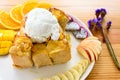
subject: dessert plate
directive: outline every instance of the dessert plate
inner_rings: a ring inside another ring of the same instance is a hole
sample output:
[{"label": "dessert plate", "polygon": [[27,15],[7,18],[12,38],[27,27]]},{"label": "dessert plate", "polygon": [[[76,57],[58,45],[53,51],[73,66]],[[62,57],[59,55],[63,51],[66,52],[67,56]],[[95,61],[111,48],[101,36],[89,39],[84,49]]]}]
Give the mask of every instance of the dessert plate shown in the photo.
[{"label": "dessert plate", "polygon": [[[61,73],[67,71],[65,70],[69,70],[72,66],[76,64],[81,60],[83,59],[83,57],[79,55],[76,49],[76,48],[80,42],[82,40],[78,40],[71,34],[70,33],[71,39],[71,54],[72,56],[71,60],[64,64],[55,65],[51,66],[46,66],[39,68],[34,68],[36,67],[31,68],[23,69],[16,68],[12,66],[13,63],[11,58],[10,55],[4,56],[0,56],[0,80],[32,80],[37,79],[43,77],[50,77]],[[86,70],[81,77],[80,80],[85,80],[85,79],[90,73],[94,66],[95,62],[91,62],[87,69]],[[90,37],[91,36],[92,36],[91,32],[89,30],[83,22],[79,19],[71,15],[69,15],[73,18],[88,31]]]}]

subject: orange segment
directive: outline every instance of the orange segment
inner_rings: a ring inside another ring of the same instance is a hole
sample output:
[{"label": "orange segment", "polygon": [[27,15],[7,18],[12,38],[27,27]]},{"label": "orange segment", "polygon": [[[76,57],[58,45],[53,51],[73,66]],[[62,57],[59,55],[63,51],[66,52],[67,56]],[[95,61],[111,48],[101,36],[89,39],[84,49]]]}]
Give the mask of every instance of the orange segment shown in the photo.
[{"label": "orange segment", "polygon": [[20,29],[20,24],[19,24],[12,20],[10,16],[7,12],[4,11],[0,12],[0,25],[3,25],[1,26],[7,29],[11,29],[16,30]]},{"label": "orange segment", "polygon": [[16,22],[20,24],[22,20],[23,16],[22,11],[22,5],[18,5],[14,7],[10,10],[10,17]]},{"label": "orange segment", "polygon": [[[0,23],[0,29],[3,29],[3,27]],[[0,14],[4,11],[0,9]]]},{"label": "orange segment", "polygon": [[46,2],[39,2],[39,3],[38,7],[41,8],[43,8],[48,9],[52,7],[52,5]]},{"label": "orange segment", "polygon": [[35,0],[30,0],[26,2],[23,4],[23,6],[22,10],[24,15],[28,13],[28,12],[34,8],[36,8],[39,4],[39,2]]}]

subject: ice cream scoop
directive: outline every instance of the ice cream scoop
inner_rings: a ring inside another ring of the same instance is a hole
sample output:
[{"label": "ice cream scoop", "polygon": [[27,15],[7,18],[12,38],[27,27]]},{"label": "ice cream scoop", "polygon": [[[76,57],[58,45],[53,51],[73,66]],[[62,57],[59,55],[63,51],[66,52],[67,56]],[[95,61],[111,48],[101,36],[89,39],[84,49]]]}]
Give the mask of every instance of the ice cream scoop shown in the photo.
[{"label": "ice cream scoop", "polygon": [[48,38],[51,38],[53,40],[58,40],[60,35],[60,27],[58,22],[55,16],[53,15],[52,14],[52,13],[45,9],[41,8],[36,8],[32,10],[27,14],[27,18],[25,24],[25,33],[31,38],[33,42],[42,43],[42,42],[46,42]]}]

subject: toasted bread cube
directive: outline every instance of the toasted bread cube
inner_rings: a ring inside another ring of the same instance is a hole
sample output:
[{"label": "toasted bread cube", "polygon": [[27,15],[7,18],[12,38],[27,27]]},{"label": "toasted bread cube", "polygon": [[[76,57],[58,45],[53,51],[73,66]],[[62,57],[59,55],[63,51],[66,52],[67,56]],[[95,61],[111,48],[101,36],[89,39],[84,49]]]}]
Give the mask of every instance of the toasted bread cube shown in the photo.
[{"label": "toasted bread cube", "polygon": [[57,49],[50,52],[49,55],[53,62],[53,64],[60,64],[65,63],[71,59],[70,48],[66,48],[62,49]]},{"label": "toasted bread cube", "polygon": [[35,44],[32,49],[33,54],[32,52],[32,58],[34,63],[36,67],[39,67],[48,65],[52,65],[52,62],[49,56],[49,54],[47,50],[46,49],[46,45],[41,43],[42,44]]},{"label": "toasted bread cube", "polygon": [[17,67],[25,68],[30,67],[34,66],[33,65],[33,63],[31,57],[31,52],[32,42],[28,37],[24,36],[25,37],[17,37],[14,42],[13,46],[10,48],[9,52],[11,55],[12,61],[13,59],[13,64]]},{"label": "toasted bread cube", "polygon": [[13,63],[13,65],[17,67],[24,68],[32,67],[33,66],[33,62],[31,60],[31,56],[29,52],[28,54],[23,56],[13,55],[15,54],[11,55],[11,56],[13,60],[14,65]]},{"label": "toasted bread cube", "polygon": [[59,41],[52,41],[52,40],[48,42],[47,49],[49,53],[49,55],[52,60],[53,64],[59,64],[64,63],[70,60],[71,58],[70,46],[68,42],[64,42],[63,40]]}]

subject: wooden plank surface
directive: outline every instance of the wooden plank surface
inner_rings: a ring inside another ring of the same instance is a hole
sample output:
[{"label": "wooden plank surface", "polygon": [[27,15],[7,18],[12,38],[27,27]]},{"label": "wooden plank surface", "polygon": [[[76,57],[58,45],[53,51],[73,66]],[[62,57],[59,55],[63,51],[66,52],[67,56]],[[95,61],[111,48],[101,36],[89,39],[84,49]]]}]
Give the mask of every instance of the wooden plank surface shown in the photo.
[{"label": "wooden plank surface", "polygon": [[[72,14],[76,16],[80,19],[86,24],[89,19],[95,18],[95,17],[94,13],[95,9],[100,8],[106,8],[108,12],[106,17],[105,20],[106,21],[112,20],[113,23],[108,35],[114,49],[119,61],[120,61],[120,0],[40,0],[38,1],[43,1],[48,2],[52,4],[56,7],[62,10],[63,10],[68,13]],[[94,67],[92,71],[89,76],[88,76],[86,80],[120,80],[120,72],[115,66],[112,60],[106,47],[105,43],[103,43],[102,46],[103,46],[103,50],[98,61],[96,62]],[[10,8],[17,4],[20,4],[26,1],[27,0],[0,0],[0,9],[5,9],[3,10],[9,11]]]}]

